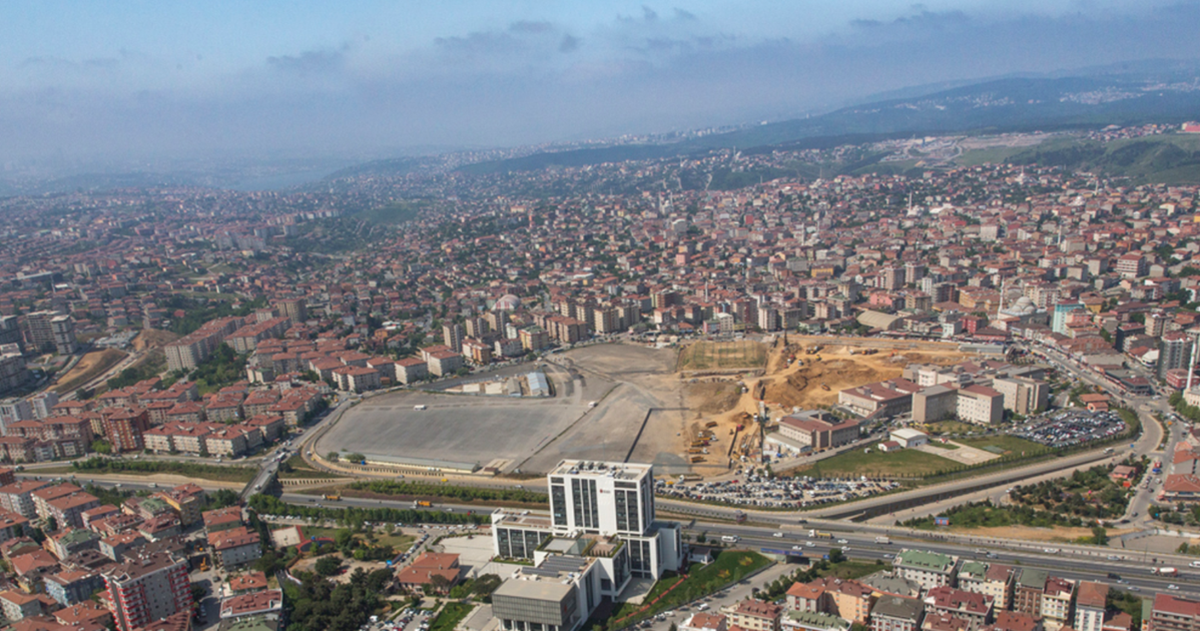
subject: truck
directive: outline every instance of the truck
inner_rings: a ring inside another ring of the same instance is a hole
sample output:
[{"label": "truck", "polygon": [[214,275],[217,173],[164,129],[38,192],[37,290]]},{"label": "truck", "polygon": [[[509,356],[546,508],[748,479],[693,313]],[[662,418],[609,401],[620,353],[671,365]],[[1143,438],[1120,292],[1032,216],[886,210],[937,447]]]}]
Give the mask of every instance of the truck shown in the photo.
[{"label": "truck", "polygon": [[330,501],[340,501],[342,497],[338,494],[325,494],[323,499]]},{"label": "truck", "polygon": [[832,539],[833,537],[832,533],[822,531],[814,530],[809,530],[809,538],[815,538]]},{"label": "truck", "polygon": [[431,501],[427,500],[418,500],[413,502],[413,508],[422,507],[431,507],[432,505]]},{"label": "truck", "polygon": [[1178,575],[1178,571],[1177,568],[1171,567],[1159,567],[1152,570],[1154,574],[1159,576],[1174,577]]},{"label": "truck", "polygon": [[890,541],[889,537],[885,536],[877,536],[874,541],[878,544],[882,544],[889,545]]}]

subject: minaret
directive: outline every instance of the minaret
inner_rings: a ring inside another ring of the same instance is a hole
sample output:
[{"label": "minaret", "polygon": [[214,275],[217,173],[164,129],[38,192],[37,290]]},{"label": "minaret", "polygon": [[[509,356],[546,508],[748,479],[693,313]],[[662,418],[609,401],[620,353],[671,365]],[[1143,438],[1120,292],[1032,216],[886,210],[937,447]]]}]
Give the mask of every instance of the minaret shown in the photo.
[{"label": "minaret", "polygon": [[1183,391],[1186,392],[1191,389],[1194,370],[1196,362],[1197,345],[1197,339],[1193,337],[1191,357],[1188,369],[1188,376]]}]

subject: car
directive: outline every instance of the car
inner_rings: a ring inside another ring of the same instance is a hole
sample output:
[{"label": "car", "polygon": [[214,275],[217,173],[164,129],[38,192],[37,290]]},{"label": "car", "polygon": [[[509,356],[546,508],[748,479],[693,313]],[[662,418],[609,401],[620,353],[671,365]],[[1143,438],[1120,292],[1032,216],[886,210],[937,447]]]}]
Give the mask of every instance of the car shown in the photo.
[{"label": "car", "polygon": [[803,546],[799,545],[795,545],[791,547],[794,550],[803,550]]},{"label": "car", "polygon": [[1169,590],[1176,591],[1180,589],[1181,588],[1177,585],[1173,584],[1169,584],[1167,588]]},{"label": "car", "polygon": [[848,540],[844,539],[838,539],[837,542],[839,544],[848,544]]},{"label": "car", "polygon": [[780,532],[774,532],[772,536],[776,538],[782,538],[784,537],[784,533]]},{"label": "car", "polygon": [[808,541],[804,544],[808,547],[815,547],[816,543],[812,541]]}]

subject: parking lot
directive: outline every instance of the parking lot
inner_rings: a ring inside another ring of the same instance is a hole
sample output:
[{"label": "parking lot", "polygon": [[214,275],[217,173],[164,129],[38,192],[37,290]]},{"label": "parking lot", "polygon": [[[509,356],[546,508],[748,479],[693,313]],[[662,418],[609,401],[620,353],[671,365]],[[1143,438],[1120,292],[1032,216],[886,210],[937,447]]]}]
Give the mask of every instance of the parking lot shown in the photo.
[{"label": "parking lot", "polygon": [[1083,410],[1065,410],[1045,414],[1014,429],[1013,435],[1030,440],[1055,449],[1065,448],[1111,437],[1125,430],[1127,426],[1120,416],[1110,411],[1094,412]]},{"label": "parking lot", "polygon": [[837,479],[801,477],[790,478],[761,478],[755,474],[748,477],[722,482],[677,483],[670,485],[660,478],[656,492],[661,496],[704,501],[718,501],[723,503],[756,507],[774,508],[815,506],[852,499],[860,499],[899,488],[899,483],[890,480],[856,479]]}]

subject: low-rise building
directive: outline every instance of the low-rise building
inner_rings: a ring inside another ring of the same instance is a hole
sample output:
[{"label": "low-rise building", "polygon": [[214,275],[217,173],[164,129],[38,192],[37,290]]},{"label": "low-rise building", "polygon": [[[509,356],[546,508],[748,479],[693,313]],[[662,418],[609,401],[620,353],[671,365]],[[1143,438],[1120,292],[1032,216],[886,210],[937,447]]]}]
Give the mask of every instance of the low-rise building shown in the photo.
[{"label": "low-rise building", "polygon": [[880,598],[873,609],[871,616],[871,631],[916,631],[921,628],[924,616],[924,603],[918,599],[888,595]]},{"label": "low-rise building", "polygon": [[208,537],[210,548],[213,552],[214,560],[218,561],[223,567],[230,569],[238,567],[261,558],[262,554],[262,545],[258,533],[241,526],[234,528],[210,533]]},{"label": "low-rise building", "polygon": [[438,592],[445,592],[458,583],[461,573],[459,565],[459,555],[427,552],[422,554],[409,565],[396,574],[397,582],[401,589],[411,592],[421,592],[428,588],[436,588],[440,583],[443,587]]},{"label": "low-rise building", "polygon": [[956,576],[958,557],[932,552],[909,549],[905,549],[895,556],[893,567],[893,574],[898,577],[914,581],[921,585],[922,589],[927,590],[942,586],[953,585]]},{"label": "low-rise building", "polygon": [[783,608],[775,603],[749,599],[738,602],[727,614],[731,626],[739,627],[748,631],[780,631]]},{"label": "low-rise building", "polygon": [[860,432],[858,422],[853,420],[842,420],[823,412],[813,412],[802,415],[790,415],[780,420],[779,431],[781,436],[813,451],[821,451],[842,446],[853,442],[858,439]]},{"label": "low-rise building", "polygon": [[970,631],[977,631],[991,621],[993,606],[992,598],[983,594],[956,589],[947,585],[929,589],[924,599],[927,612],[931,611],[949,615],[967,622]]}]

